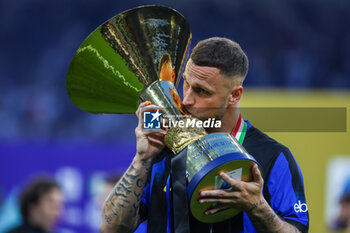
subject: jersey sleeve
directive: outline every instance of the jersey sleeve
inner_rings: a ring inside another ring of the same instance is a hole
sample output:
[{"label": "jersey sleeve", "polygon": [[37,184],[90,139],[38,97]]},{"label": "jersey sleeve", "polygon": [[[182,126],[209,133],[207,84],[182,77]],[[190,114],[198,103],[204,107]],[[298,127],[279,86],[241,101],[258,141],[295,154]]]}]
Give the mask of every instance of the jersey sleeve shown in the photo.
[{"label": "jersey sleeve", "polygon": [[283,219],[296,227],[302,232],[308,232],[309,222],[308,208],[306,203],[302,173],[291,152],[287,149],[279,154],[271,170],[267,183],[267,187],[270,194],[270,203],[273,210]]}]

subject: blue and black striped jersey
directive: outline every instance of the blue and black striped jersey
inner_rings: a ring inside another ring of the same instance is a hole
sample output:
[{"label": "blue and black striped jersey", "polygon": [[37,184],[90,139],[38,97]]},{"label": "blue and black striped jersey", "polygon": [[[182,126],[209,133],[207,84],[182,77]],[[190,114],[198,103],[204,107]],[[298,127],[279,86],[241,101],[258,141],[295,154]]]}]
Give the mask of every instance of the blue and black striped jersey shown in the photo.
[{"label": "blue and black striped jersey", "polygon": [[[245,121],[247,125],[247,131],[243,143],[244,148],[254,157],[261,166],[264,181],[263,194],[266,200],[275,212],[278,215],[284,220],[295,226],[302,232],[308,232],[309,219],[307,206],[305,198],[303,179],[301,171],[294,157],[288,148],[282,145],[274,140],[251,125],[249,121]],[[148,184],[145,186],[142,198],[142,207],[140,213],[141,217],[148,220],[148,232],[165,232],[169,233],[173,232],[172,225],[172,212],[171,190],[166,190],[167,182],[169,185],[170,175],[170,156],[172,152],[165,148],[154,162]],[[189,213],[190,223],[190,232],[234,233],[238,232],[251,233],[257,232],[246,213],[243,212],[228,220],[220,223],[212,224],[207,224],[196,221]]]}]

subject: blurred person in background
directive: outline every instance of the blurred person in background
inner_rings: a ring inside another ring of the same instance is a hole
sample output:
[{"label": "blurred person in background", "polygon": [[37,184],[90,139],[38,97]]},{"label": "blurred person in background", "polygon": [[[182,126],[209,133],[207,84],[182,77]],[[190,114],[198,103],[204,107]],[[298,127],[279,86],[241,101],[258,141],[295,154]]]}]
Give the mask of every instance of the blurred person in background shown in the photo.
[{"label": "blurred person in background", "polygon": [[58,183],[52,179],[46,178],[37,178],[29,183],[23,190],[20,199],[20,211],[23,219],[23,223],[7,232],[8,233],[46,233],[53,232],[53,227],[60,214],[63,201],[63,195]]},{"label": "blurred person in background", "polygon": [[336,220],[334,232],[339,232],[350,233],[350,176],[347,180],[344,190],[340,199],[340,209],[339,214]]}]

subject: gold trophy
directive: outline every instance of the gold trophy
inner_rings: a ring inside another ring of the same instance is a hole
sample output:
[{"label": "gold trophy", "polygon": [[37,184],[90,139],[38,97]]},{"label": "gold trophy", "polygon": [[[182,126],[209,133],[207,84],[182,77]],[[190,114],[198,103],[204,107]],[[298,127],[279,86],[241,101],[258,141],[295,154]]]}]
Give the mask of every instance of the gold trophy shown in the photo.
[{"label": "gold trophy", "polygon": [[142,6],[121,13],[107,21],[90,34],[81,45],[74,56],[67,75],[67,88],[70,99],[79,108],[90,113],[135,113],[139,103],[139,99],[150,102],[163,108],[163,117],[169,121],[183,121],[187,127],[170,127],[165,138],[165,143],[176,155],[187,146],[186,173],[188,184],[187,190],[191,213],[198,220],[207,223],[213,223],[223,221],[241,212],[232,208],[224,210],[212,215],[204,215],[204,211],[210,207],[210,203],[198,205],[199,191],[217,188],[224,188],[225,184],[219,176],[219,172],[224,172],[237,179],[248,181],[252,180],[251,167],[257,161],[248,154],[232,135],[225,133],[207,134],[203,127],[198,127],[197,119],[188,115],[176,90],[175,86],[184,69],[185,62],[188,58],[191,39],[190,27],[182,15],[170,8],[159,6]]}]

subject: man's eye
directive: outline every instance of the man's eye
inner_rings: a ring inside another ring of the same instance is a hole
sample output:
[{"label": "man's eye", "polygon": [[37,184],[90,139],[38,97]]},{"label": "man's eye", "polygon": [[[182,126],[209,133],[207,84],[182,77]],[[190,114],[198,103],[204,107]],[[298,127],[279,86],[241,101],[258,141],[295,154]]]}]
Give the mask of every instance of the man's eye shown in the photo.
[{"label": "man's eye", "polygon": [[207,94],[209,93],[205,90],[201,88],[196,88],[196,92],[199,94]]}]

